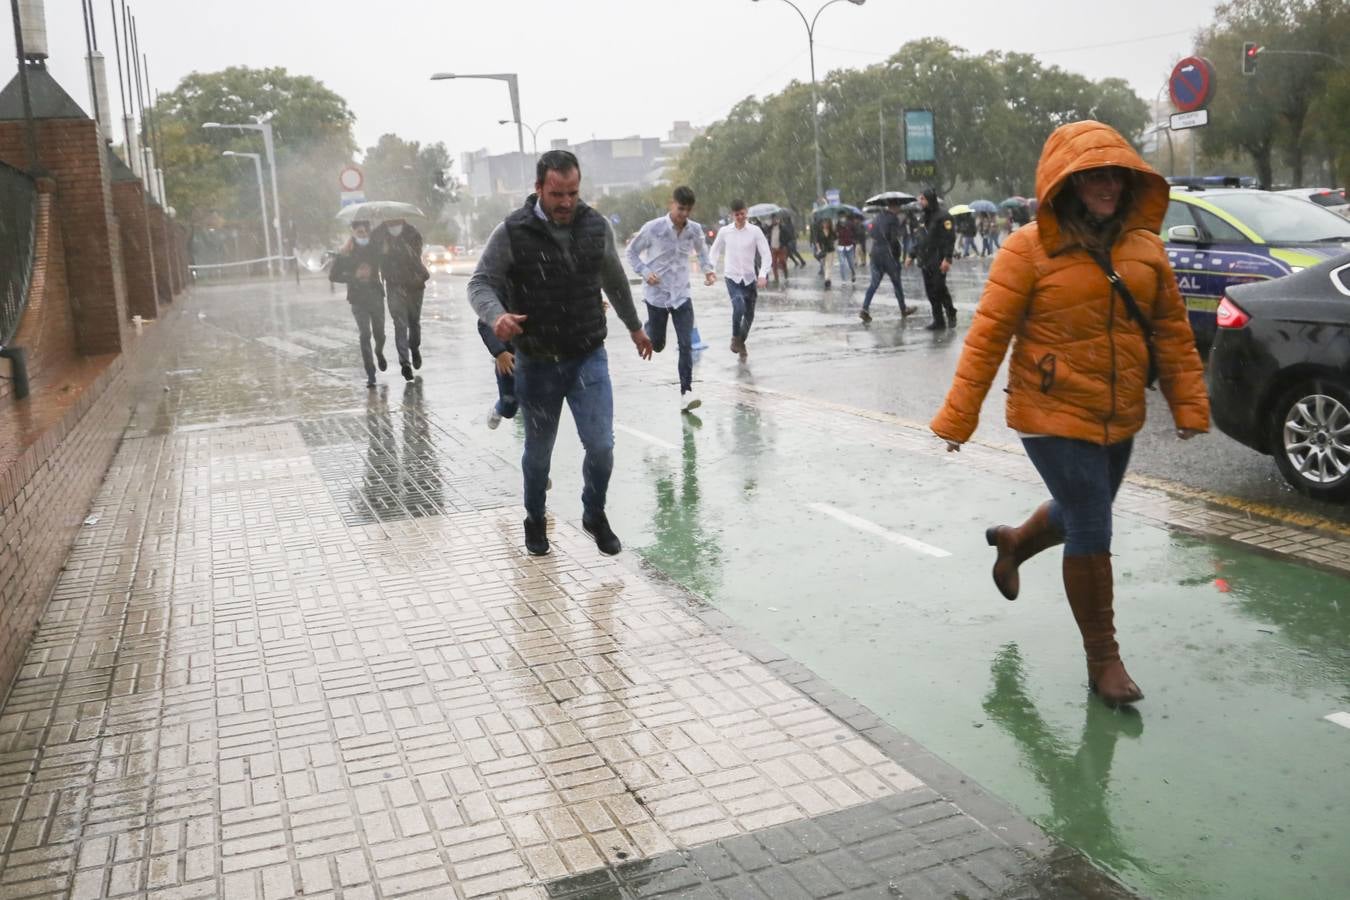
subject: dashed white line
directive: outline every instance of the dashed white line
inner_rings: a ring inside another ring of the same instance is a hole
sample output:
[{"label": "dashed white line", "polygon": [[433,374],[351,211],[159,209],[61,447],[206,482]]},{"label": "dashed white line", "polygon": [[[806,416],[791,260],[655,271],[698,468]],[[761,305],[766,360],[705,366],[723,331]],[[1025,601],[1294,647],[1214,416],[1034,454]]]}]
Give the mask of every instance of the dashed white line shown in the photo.
[{"label": "dashed white line", "polygon": [[670,451],[678,451],[680,448],[655,436],[639,430],[619,424],[615,424],[614,429],[648,442],[654,445]]},{"label": "dashed white line", "polygon": [[1350,712],[1338,711],[1322,717],[1326,720],[1346,728],[1350,730]]},{"label": "dashed white line", "polygon": [[812,503],[808,506],[813,510],[829,516],[853,528],[927,555],[939,558],[945,558],[951,556],[950,552],[911,537],[891,531],[877,524],[827,504],[821,503]]}]

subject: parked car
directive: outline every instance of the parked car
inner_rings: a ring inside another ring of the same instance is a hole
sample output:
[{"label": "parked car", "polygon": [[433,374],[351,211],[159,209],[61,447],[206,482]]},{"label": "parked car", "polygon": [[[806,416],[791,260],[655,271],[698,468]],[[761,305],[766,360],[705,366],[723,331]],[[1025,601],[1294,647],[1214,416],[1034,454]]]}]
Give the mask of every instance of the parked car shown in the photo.
[{"label": "parked car", "polygon": [[1318,205],[1346,218],[1350,218],[1350,199],[1347,199],[1345,188],[1298,188],[1280,191],[1280,193],[1300,198]]},{"label": "parked car", "polygon": [[439,270],[448,272],[453,258],[449,249],[442,245],[426,245],[423,250],[423,263],[432,274]]},{"label": "parked car", "polygon": [[1163,227],[1163,235],[1201,352],[1207,351],[1216,332],[1215,312],[1227,287],[1279,278],[1350,250],[1350,222],[1319,206],[1287,195],[1256,190],[1185,188],[1173,188]]},{"label": "parked car", "polygon": [[1217,329],[1207,372],[1213,422],[1219,429],[1241,443],[1272,456],[1284,477],[1301,492],[1320,499],[1350,500],[1350,257],[1349,253],[1281,279],[1228,287],[1217,309]]}]

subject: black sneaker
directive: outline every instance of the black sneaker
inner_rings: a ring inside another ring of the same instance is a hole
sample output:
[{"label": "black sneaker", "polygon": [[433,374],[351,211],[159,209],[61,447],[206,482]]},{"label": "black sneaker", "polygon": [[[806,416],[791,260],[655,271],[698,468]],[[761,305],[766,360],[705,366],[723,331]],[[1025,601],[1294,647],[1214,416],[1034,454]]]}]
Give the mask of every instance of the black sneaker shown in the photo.
[{"label": "black sneaker", "polygon": [[550,545],[546,531],[546,521],[542,519],[536,520],[530,517],[526,517],[523,523],[525,535],[525,546],[528,553],[535,556],[541,556],[549,553]]},{"label": "black sneaker", "polygon": [[620,541],[610,527],[605,515],[601,513],[593,517],[587,517],[583,516],[582,523],[583,530],[595,539],[598,549],[606,555],[615,555],[621,552],[622,546]]},{"label": "black sneaker", "polygon": [[931,331],[936,331],[945,330],[945,325],[942,319],[938,318],[928,325],[924,327],[924,330]]},{"label": "black sneaker", "polygon": [[864,309],[859,312],[859,317],[863,323],[871,322],[872,318],[869,312]]},{"label": "black sneaker", "polygon": [[387,368],[387,360],[381,352],[377,352],[376,357],[379,370],[384,372]]},{"label": "black sneaker", "polygon": [[405,363],[401,365],[401,372],[406,381],[412,381],[414,378],[413,371],[410,365]]},{"label": "black sneaker", "polygon": [[419,349],[412,349],[411,352],[412,364],[414,369],[420,369],[422,362],[422,358]]}]

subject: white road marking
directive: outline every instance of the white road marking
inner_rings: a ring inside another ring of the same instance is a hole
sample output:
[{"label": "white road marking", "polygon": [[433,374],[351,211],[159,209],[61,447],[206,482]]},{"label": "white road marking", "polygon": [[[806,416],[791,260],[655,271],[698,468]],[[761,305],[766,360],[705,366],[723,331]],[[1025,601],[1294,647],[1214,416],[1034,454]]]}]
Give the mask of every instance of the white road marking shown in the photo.
[{"label": "white road marking", "polygon": [[877,524],[844,511],[828,504],[820,503],[810,503],[809,507],[856,529],[919,552],[939,558],[945,558],[951,556],[950,552],[910,537],[888,530]]},{"label": "white road marking", "polygon": [[352,340],[341,341],[320,335],[315,332],[299,331],[290,332],[290,337],[304,344],[324,349],[340,349],[351,345]]},{"label": "white road marking", "polygon": [[1340,726],[1350,729],[1350,712],[1340,711],[1325,715],[1324,719]]},{"label": "white road marking", "polygon": [[664,449],[671,451],[678,451],[680,448],[661,439],[645,432],[622,425],[614,424],[615,431],[620,431],[648,442]]}]

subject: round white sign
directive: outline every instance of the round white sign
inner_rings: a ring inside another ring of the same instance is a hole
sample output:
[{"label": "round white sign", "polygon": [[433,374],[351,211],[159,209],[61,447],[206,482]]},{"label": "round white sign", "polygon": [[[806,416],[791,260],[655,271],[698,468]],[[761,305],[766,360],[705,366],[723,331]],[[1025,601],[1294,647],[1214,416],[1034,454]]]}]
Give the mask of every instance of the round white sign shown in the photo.
[{"label": "round white sign", "polygon": [[339,178],[340,184],[343,190],[348,191],[357,191],[362,187],[364,180],[363,175],[360,169],[354,166],[347,166],[341,172]]}]

